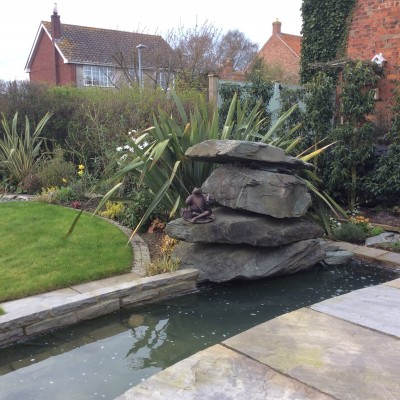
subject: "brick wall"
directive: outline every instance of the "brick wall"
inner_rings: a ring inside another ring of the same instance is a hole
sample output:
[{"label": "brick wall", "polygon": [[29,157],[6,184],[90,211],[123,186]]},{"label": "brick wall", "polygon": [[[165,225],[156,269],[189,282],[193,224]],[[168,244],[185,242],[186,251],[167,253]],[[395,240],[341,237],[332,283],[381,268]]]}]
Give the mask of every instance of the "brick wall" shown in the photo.
[{"label": "brick wall", "polygon": [[268,65],[278,65],[283,66],[288,75],[295,77],[294,81],[298,80],[300,67],[299,63],[300,59],[299,58],[286,44],[281,41],[277,35],[273,35],[260,51],[258,56]]},{"label": "brick wall", "polygon": [[350,27],[347,51],[348,56],[353,59],[370,60],[377,54],[382,53],[387,62],[385,66],[385,71],[386,77],[379,82],[378,87],[379,98],[376,103],[376,116],[378,121],[385,126],[389,126],[392,114],[391,109],[393,102],[393,90],[395,86],[395,81],[400,78],[400,60],[399,56],[400,44],[400,1],[386,0],[358,0],[353,15],[353,19]]},{"label": "brick wall", "polygon": [[[42,82],[51,84],[55,84],[55,77],[53,63],[53,45],[50,39],[47,35],[43,34],[39,40],[37,50],[30,68],[30,82]],[[64,85],[71,84],[75,84],[75,65],[68,64],[64,64],[62,57],[58,53],[56,58],[59,68],[59,77],[60,81],[59,84]]]}]

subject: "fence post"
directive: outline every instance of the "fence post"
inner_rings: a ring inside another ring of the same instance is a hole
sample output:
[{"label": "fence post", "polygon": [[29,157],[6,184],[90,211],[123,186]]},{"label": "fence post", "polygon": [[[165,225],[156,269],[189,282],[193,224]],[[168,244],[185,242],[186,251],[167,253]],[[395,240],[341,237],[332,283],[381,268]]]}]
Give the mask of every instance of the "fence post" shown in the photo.
[{"label": "fence post", "polygon": [[209,95],[208,93],[209,104],[211,104],[213,110],[217,110],[218,98],[218,76],[214,74],[210,74],[208,75],[209,83]]}]

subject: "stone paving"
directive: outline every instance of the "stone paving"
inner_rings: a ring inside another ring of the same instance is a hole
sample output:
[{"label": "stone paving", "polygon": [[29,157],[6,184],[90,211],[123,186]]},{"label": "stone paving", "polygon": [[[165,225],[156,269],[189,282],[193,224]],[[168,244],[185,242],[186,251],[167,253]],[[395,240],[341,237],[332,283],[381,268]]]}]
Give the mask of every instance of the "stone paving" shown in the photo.
[{"label": "stone paving", "polygon": [[[210,399],[221,400],[234,399],[238,400],[259,399],[332,399],[355,400],[400,399],[400,278],[385,284],[362,289],[303,308],[266,322],[192,356],[151,377],[122,395],[116,400],[165,399]],[[395,267],[400,267],[400,255],[345,243],[336,243],[343,249],[353,251],[357,257]]]}]

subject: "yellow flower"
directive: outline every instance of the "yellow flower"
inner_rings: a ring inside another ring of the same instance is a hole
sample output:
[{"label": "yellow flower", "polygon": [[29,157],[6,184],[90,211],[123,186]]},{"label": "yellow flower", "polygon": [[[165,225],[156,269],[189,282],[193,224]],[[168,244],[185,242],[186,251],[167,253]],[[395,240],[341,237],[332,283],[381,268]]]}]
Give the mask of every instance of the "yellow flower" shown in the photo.
[{"label": "yellow flower", "polygon": [[67,179],[63,178],[62,177],[62,181],[63,183],[67,183],[69,181]]},{"label": "yellow flower", "polygon": [[84,171],[83,170],[79,170],[78,173],[78,175],[82,176],[84,173]]},{"label": "yellow flower", "polygon": [[83,164],[80,164],[78,167],[79,170],[82,171],[86,168],[85,167]]}]

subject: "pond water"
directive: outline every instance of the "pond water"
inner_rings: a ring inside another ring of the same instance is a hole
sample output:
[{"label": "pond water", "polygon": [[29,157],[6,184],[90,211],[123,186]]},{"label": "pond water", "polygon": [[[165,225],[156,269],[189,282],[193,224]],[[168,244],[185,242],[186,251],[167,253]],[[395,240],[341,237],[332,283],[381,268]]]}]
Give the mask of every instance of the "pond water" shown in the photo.
[{"label": "pond water", "polygon": [[0,350],[0,400],[113,399],[141,381],[198,351],[284,313],[360,288],[385,282],[400,277],[398,272],[371,266],[354,263],[343,267],[317,267],[310,271],[288,276],[256,281],[244,281],[214,286],[202,287],[199,292],[151,305],[111,314],[39,337],[29,342]]}]

